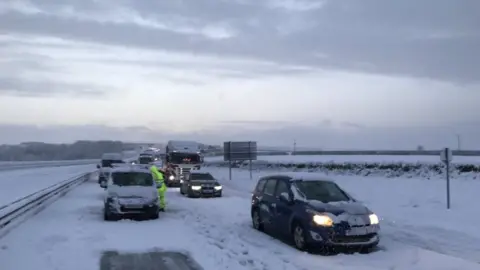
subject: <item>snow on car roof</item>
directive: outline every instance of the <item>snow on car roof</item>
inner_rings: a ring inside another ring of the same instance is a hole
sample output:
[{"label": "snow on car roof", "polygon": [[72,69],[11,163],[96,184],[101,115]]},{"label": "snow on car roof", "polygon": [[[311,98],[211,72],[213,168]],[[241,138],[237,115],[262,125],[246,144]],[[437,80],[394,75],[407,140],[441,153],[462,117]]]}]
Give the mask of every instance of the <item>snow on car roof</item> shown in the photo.
[{"label": "snow on car roof", "polygon": [[206,173],[210,174],[211,173],[207,170],[203,169],[195,169],[190,171],[191,174],[195,173],[202,174],[208,174]]},{"label": "snow on car roof", "polygon": [[150,173],[149,166],[147,165],[132,165],[126,164],[128,165],[118,166],[114,166],[116,167],[112,168],[111,173],[118,172],[137,172]]},{"label": "snow on car roof", "polygon": [[301,181],[299,180],[306,181],[325,181],[334,182],[334,180],[329,178],[324,174],[320,173],[304,172],[280,172],[282,173],[278,173],[264,176],[265,177],[282,176],[291,178],[291,181]]}]

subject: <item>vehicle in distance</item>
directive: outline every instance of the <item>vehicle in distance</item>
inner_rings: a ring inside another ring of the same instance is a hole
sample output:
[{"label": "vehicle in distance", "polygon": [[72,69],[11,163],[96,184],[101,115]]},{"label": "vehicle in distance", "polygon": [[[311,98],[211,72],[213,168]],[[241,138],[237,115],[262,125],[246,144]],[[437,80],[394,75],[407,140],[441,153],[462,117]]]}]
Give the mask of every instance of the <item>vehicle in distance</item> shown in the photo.
[{"label": "vehicle in distance", "polygon": [[222,197],[222,186],[208,171],[198,170],[192,170],[189,174],[185,175],[185,179],[181,180],[180,193],[189,197]]},{"label": "vehicle in distance", "polygon": [[139,155],[138,160],[138,164],[149,164],[155,161],[155,159],[153,155],[151,154],[147,154],[143,153]]},{"label": "vehicle in distance", "polygon": [[116,220],[125,217],[141,216],[156,219],[159,217],[159,200],[157,190],[157,185],[154,180],[152,175],[147,166],[131,165],[116,167],[112,169],[107,182],[106,192],[104,202],[104,220]]},{"label": "vehicle in distance", "polygon": [[123,159],[123,155],[120,153],[104,153],[101,158],[101,160],[100,164],[97,165],[97,169],[112,167],[112,163],[113,164],[125,163]]},{"label": "vehicle in distance", "polygon": [[359,248],[359,251],[369,251],[379,243],[379,218],[365,206],[357,201],[335,183],[316,173],[280,173],[274,175],[270,175],[260,178],[252,195],[251,206],[251,213],[253,228],[262,231],[267,231],[276,236],[289,237],[293,240],[295,247],[300,250],[308,250],[312,248],[331,250],[337,248]]}]

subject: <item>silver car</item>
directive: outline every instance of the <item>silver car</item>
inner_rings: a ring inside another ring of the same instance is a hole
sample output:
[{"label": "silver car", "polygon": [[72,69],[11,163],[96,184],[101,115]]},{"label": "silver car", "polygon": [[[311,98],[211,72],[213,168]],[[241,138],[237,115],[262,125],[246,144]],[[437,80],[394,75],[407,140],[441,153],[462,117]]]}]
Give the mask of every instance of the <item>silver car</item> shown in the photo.
[{"label": "silver car", "polygon": [[185,179],[181,180],[180,193],[189,197],[222,197],[222,186],[209,172],[200,170],[193,170],[188,174],[186,175]]},{"label": "silver car", "polygon": [[116,220],[126,216],[142,216],[154,219],[159,218],[159,202],[157,186],[148,168],[144,166],[132,165],[126,165],[128,166],[113,168],[108,179],[104,201],[104,220]]}]

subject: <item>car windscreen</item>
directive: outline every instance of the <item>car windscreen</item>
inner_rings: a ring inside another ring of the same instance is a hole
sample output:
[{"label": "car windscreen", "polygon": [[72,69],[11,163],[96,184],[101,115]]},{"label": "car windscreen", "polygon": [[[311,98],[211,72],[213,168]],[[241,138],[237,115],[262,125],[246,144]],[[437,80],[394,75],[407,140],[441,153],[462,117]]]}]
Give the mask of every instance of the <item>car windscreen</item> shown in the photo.
[{"label": "car windscreen", "polygon": [[307,200],[315,200],[320,201],[325,203],[334,202],[345,201],[349,201],[350,199],[346,193],[336,184],[332,182],[326,181],[322,181],[301,181],[295,182],[295,186],[297,187],[300,192],[304,194]]},{"label": "car windscreen", "polygon": [[173,153],[169,155],[169,162],[176,164],[196,164],[201,162],[200,157],[198,154],[178,153]]},{"label": "car windscreen", "polygon": [[138,172],[115,172],[113,173],[112,174],[112,180],[114,185],[123,186],[152,186],[153,184],[153,178],[151,174],[150,173]]},{"label": "car windscreen", "polygon": [[103,159],[105,160],[101,160],[101,166],[104,167],[111,167],[113,163],[114,164],[120,164],[125,162],[123,160],[119,160]]},{"label": "car windscreen", "polygon": [[193,180],[214,180],[214,178],[211,174],[207,173],[191,173],[190,175],[190,179]]},{"label": "car windscreen", "polygon": [[149,156],[142,156],[138,158],[139,163],[142,164],[148,164],[154,161],[153,157]]}]

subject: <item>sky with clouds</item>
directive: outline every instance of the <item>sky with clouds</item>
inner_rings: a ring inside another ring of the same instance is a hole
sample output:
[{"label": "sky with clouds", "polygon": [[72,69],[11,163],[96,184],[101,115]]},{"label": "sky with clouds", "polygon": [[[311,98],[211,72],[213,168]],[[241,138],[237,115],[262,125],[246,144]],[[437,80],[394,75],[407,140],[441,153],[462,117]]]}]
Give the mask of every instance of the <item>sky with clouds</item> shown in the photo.
[{"label": "sky with clouds", "polygon": [[219,143],[225,140],[258,140],[260,144],[289,145],[296,139],[298,145],[335,149],[367,148],[384,149],[416,148],[419,144],[432,148],[457,145],[457,133],[462,137],[462,148],[480,148],[480,59],[479,0],[410,0],[396,1],[374,0],[140,0],[2,0],[0,4],[0,143],[16,143],[22,141],[70,142],[79,139],[117,139],[133,141],[162,141],[176,138],[201,140],[210,143]]}]

